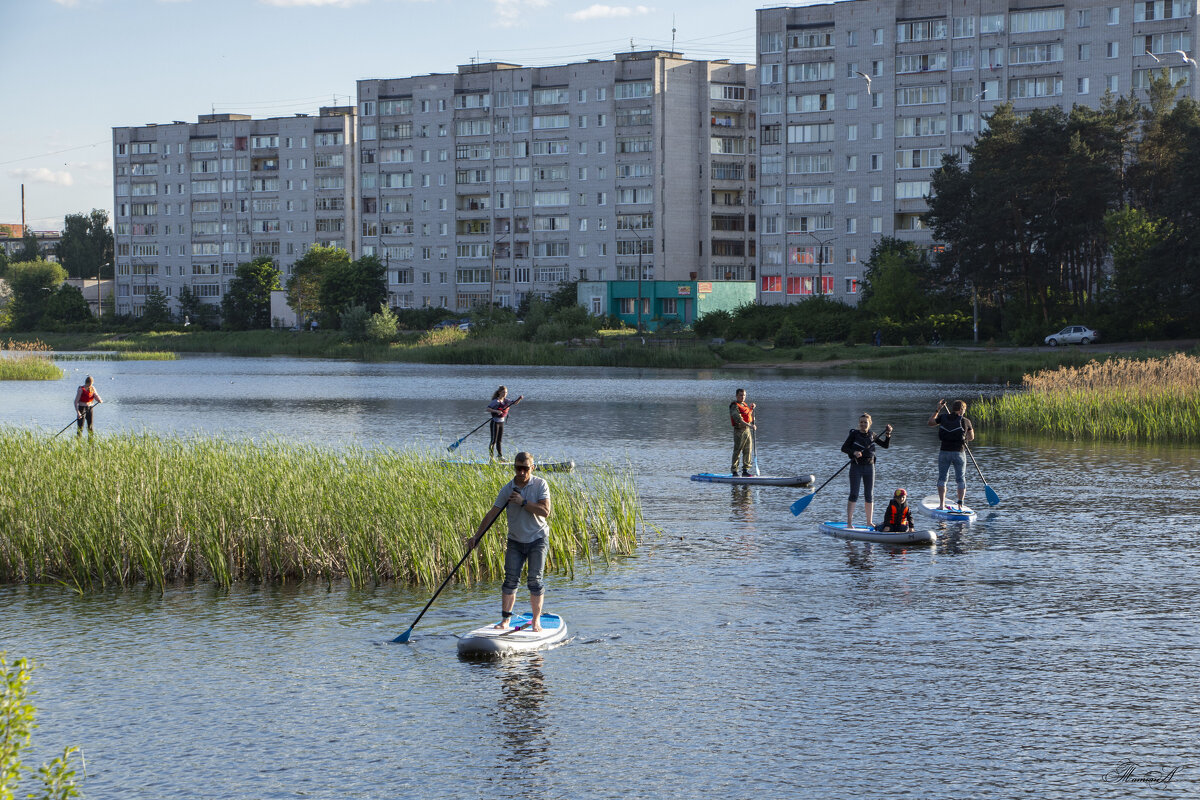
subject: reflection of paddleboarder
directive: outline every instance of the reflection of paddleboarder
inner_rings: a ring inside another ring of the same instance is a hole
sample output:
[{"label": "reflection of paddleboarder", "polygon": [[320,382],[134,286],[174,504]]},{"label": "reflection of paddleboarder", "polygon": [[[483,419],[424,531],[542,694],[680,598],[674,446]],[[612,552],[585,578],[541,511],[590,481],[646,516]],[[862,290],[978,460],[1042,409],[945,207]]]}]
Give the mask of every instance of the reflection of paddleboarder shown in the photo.
[{"label": "reflection of paddleboarder", "polygon": [[94,382],[92,376],[87,376],[83,385],[78,387],[75,403],[77,414],[77,435],[81,435],[85,420],[87,424],[89,434],[93,434],[93,406],[103,402],[93,386]]},{"label": "reflection of paddleboarder", "polygon": [[489,445],[489,454],[496,458],[503,459],[502,448],[502,441],[505,422],[510,408],[518,403],[523,399],[523,395],[512,401],[507,400],[507,390],[506,386],[500,386],[496,391],[487,407],[491,415],[490,426],[491,439]]}]

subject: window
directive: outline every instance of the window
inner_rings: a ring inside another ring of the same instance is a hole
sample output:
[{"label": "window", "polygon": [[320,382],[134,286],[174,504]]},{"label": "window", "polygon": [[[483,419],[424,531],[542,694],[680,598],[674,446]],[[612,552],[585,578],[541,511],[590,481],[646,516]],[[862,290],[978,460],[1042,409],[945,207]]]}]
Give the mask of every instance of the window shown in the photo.
[{"label": "window", "polygon": [[857,31],[853,30],[847,32],[847,47],[853,47],[857,46]]},{"label": "window", "polygon": [[847,127],[847,141],[857,141],[857,124],[848,124]]},{"label": "window", "polygon": [[929,104],[942,104],[946,102],[947,93],[945,85],[929,85],[925,86],[896,89],[896,106],[907,106]]},{"label": "window", "polygon": [[1009,81],[1009,99],[1015,99],[1054,96],[1061,96],[1063,88],[1061,75],[1035,78],[1015,79]]},{"label": "window", "polygon": [[896,72],[900,74],[926,72],[946,70],[947,66],[947,54],[942,52],[902,55],[896,57]]},{"label": "window", "polygon": [[788,49],[808,50],[813,49],[826,49],[834,46],[832,29],[810,29],[788,34]]},{"label": "window", "polygon": [[845,277],[845,290],[846,294],[857,294],[859,287],[859,279],[856,277]]},{"label": "window", "polygon": [[1118,58],[1119,54],[1119,46],[1118,42],[1106,42],[1106,57],[1110,59]]},{"label": "window", "polygon": [[852,234],[856,233],[856,222],[857,222],[856,218],[848,217],[846,219],[845,232],[848,234]]},{"label": "window", "polygon": [[803,82],[826,81],[832,80],[835,76],[835,62],[827,62],[814,62],[798,64],[788,64],[787,69],[787,82]]},{"label": "window", "polygon": [[[1058,62],[1063,61],[1063,46],[1059,43],[1014,46],[1009,48],[1009,63],[1013,65]],[[1115,46],[1115,42],[1110,44]]]},{"label": "window", "polygon": [[[649,81],[640,81],[636,82],[619,82],[614,85],[614,100],[620,100],[651,97],[653,93],[652,83]],[[713,91],[719,88],[714,86]]]},{"label": "window", "polygon": [[882,217],[871,217],[871,233],[875,234],[882,233]]},{"label": "window", "polygon": [[1191,5],[1190,0],[1149,0],[1145,2],[1135,2],[1134,7],[1134,21],[1137,22],[1166,19],[1179,18],[1191,15]]},{"label": "window", "polygon": [[871,128],[871,139],[881,139],[883,136],[883,123],[872,123]]},{"label": "window", "polygon": [[1065,23],[1065,10],[1062,8],[1012,12],[1009,16],[1010,32],[1015,34],[1055,30],[1063,30]]},{"label": "window", "polygon": [[1078,44],[1078,61],[1086,61],[1090,60],[1090,44],[1086,43]]},{"label": "window", "polygon": [[855,204],[857,201],[857,187],[846,187],[846,204]]},{"label": "window", "polygon": [[922,199],[931,193],[931,181],[902,181],[896,183],[895,194],[896,199]]},{"label": "window", "polygon": [[1003,33],[1005,28],[1004,23],[1004,14],[988,14],[980,16],[980,31],[983,34],[996,33]]},{"label": "window", "polygon": [[858,107],[858,93],[852,93],[847,95],[846,100],[846,110],[856,110]]},{"label": "window", "polygon": [[1077,78],[1077,94],[1089,94],[1089,77]]},{"label": "window", "polygon": [[883,198],[883,186],[870,186],[871,202],[881,202]]},{"label": "window", "polygon": [[1107,9],[1107,25],[1116,25],[1120,24],[1120,7],[1111,7]]},{"label": "window", "polygon": [[882,168],[882,154],[870,154],[870,171],[880,171]]},{"label": "window", "polygon": [[975,17],[953,17],[953,38],[968,38],[975,36]]},{"label": "window", "polygon": [[782,276],[776,275],[763,275],[761,278],[761,292],[766,293],[777,293],[782,292],[783,287],[782,282]]},{"label": "window", "polygon": [[942,40],[946,38],[947,30],[946,20],[938,19],[899,23],[897,27],[897,42],[911,42],[937,40]]},{"label": "window", "polygon": [[760,36],[760,53],[781,53],[783,50],[783,34],[778,31],[773,33],[765,33]]},{"label": "window", "polygon": [[1119,93],[1119,79],[1117,75],[1108,75],[1106,78],[1106,89],[1114,93]]},{"label": "window", "polygon": [[872,45],[882,45],[884,37],[884,28],[876,28],[872,30]]},{"label": "window", "polygon": [[819,93],[815,94],[795,95],[787,97],[788,113],[805,113],[831,111],[835,109],[835,95],[831,93]]}]

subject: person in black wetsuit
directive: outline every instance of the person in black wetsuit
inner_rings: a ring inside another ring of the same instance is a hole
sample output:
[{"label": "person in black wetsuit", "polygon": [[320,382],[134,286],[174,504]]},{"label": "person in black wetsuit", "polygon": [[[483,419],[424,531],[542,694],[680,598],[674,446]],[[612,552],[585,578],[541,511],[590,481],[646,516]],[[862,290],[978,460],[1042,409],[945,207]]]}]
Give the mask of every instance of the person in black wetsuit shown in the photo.
[{"label": "person in black wetsuit", "polygon": [[865,413],[860,416],[857,429],[851,430],[840,451],[849,455],[851,462],[849,474],[850,490],[847,508],[847,528],[853,528],[852,520],[861,482],[864,492],[864,506],[867,528],[873,527],[873,488],[875,473],[875,455],[876,445],[886,448],[890,446],[890,438],[893,428],[890,424],[886,426],[883,434],[877,435],[871,432],[872,417]]}]

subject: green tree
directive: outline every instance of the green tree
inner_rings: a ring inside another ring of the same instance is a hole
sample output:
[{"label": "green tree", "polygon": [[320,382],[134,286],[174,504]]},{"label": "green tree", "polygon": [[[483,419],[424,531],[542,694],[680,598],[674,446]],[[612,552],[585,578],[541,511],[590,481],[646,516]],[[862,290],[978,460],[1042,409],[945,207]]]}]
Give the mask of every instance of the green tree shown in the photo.
[{"label": "green tree", "polygon": [[271,292],[280,288],[279,271],[270,257],[260,257],[249,263],[240,264],[222,300],[222,313],[224,326],[236,330],[271,328],[270,306]]},{"label": "green tree", "polygon": [[167,297],[158,286],[154,286],[147,293],[143,308],[143,313],[141,319],[141,325],[150,330],[156,326],[169,324],[172,320]]},{"label": "green tree", "polygon": [[64,283],[56,291],[49,293],[42,318],[39,323],[39,327],[49,327],[59,324],[73,324],[87,322],[92,319],[91,310],[81,290],[77,287]]},{"label": "green tree", "polygon": [[107,212],[94,208],[89,215],[71,214],[66,216],[62,236],[57,248],[58,258],[72,278],[95,278],[98,274],[103,278],[111,278],[114,248],[113,235],[108,225],[109,218]]},{"label": "green tree", "polygon": [[[33,772],[22,764],[23,753],[31,746],[36,710],[31,701],[32,690],[28,687],[31,680],[32,666],[24,659],[17,659],[10,666],[5,653],[0,652],[0,800],[13,800],[24,775]],[[67,746],[61,756],[42,766],[37,773],[42,783],[42,791],[23,795],[33,800],[63,800],[80,796],[75,772],[70,763],[72,757],[79,749]]]},{"label": "green tree", "polygon": [[324,276],[332,269],[349,264],[350,260],[348,251],[340,248],[314,245],[299,259],[292,264],[290,276],[286,284],[288,305],[297,313],[301,325],[322,313],[321,290]]},{"label": "green tree", "polygon": [[923,318],[937,310],[947,302],[938,296],[942,294],[925,251],[912,242],[884,236],[873,248],[864,266],[864,285],[859,306],[868,313],[881,319],[890,319],[897,322],[909,322]]},{"label": "green tree", "polygon": [[322,275],[319,292],[319,300],[325,324],[334,327],[338,326],[342,315],[352,307],[377,308],[387,301],[387,279],[385,266],[375,256],[365,256],[354,262],[337,262],[329,264]]},{"label": "green tree", "polygon": [[186,324],[206,328],[215,327],[218,315],[216,306],[206,302],[192,291],[189,286],[183,285],[180,290],[176,299],[179,310],[180,321]]},{"label": "green tree", "polygon": [[7,279],[13,294],[11,305],[12,328],[19,331],[34,330],[41,321],[51,294],[56,291],[66,278],[66,272],[58,263],[37,260],[9,264]]},{"label": "green tree", "polygon": [[368,340],[382,344],[391,342],[396,339],[398,327],[398,319],[395,313],[385,305],[381,305],[379,312],[372,314],[367,324],[365,333]]},{"label": "green tree", "polygon": [[15,255],[13,260],[20,262],[32,262],[42,260],[38,240],[30,229],[26,227],[22,241],[22,248]]},{"label": "green tree", "polygon": [[0,248],[0,279],[4,278],[7,272],[9,260],[6,249]]}]

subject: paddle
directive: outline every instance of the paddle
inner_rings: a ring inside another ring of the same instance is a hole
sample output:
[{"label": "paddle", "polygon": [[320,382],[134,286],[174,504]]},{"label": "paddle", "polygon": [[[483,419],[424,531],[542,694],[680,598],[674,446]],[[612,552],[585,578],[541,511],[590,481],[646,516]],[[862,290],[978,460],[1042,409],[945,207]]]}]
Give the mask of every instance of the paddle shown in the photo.
[{"label": "paddle", "polygon": [[987,501],[990,506],[994,506],[1000,503],[1000,499],[998,495],[988,484],[982,473],[976,460],[968,445],[964,441],[964,446],[984,484]]},{"label": "paddle", "polygon": [[456,450],[466,438],[486,425],[492,420],[489,418],[467,434],[448,446],[448,451],[452,452]]},{"label": "paddle", "polygon": [[[407,630],[391,641],[394,643],[407,643],[412,632],[416,625],[428,610],[434,601],[456,573],[474,549],[474,546],[468,548],[464,555],[438,588],[417,617]],[[500,516],[499,510],[484,529],[485,534]],[[482,535],[480,535],[477,542],[482,540]]]},{"label": "paddle", "polygon": [[[51,438],[56,438],[72,426],[78,424],[80,419],[82,419],[84,415],[77,412],[77,417],[70,422],[53,437]],[[86,406],[86,408],[91,408],[96,404],[92,403]]]},{"label": "paddle", "polygon": [[793,515],[797,516],[805,510],[811,502],[813,497],[848,466],[853,462],[848,460],[838,471],[813,492],[809,495],[800,498],[789,506]]}]

